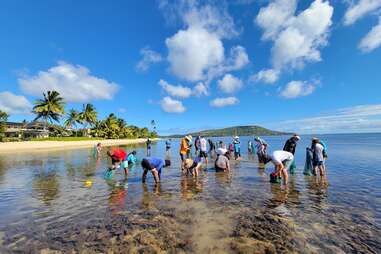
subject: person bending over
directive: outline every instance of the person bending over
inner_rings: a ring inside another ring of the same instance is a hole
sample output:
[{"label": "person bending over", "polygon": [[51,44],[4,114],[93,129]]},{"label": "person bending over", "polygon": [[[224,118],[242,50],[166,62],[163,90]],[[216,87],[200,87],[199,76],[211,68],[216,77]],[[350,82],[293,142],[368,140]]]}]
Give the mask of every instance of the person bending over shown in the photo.
[{"label": "person bending over", "polygon": [[280,150],[272,152],[271,161],[274,164],[275,168],[275,173],[279,175],[283,178],[283,182],[286,186],[288,182],[288,168],[293,160],[294,160],[294,157],[292,153],[285,151]]},{"label": "person bending over", "polygon": [[197,156],[193,159],[186,159],[183,166],[182,172],[187,174],[191,174],[196,177],[198,176],[199,170],[201,170],[202,165],[201,158]]},{"label": "person bending over", "polygon": [[222,148],[219,148],[217,151],[217,158],[215,162],[215,170],[218,171],[230,171],[230,165],[228,157],[226,156],[227,152],[227,150]]},{"label": "person bending over", "polygon": [[150,171],[152,174],[156,183],[159,183],[161,178],[161,172],[162,168],[170,166],[170,161],[161,159],[159,158],[151,157],[147,157],[142,160],[141,165],[143,169],[142,182],[145,183],[148,171]]}]

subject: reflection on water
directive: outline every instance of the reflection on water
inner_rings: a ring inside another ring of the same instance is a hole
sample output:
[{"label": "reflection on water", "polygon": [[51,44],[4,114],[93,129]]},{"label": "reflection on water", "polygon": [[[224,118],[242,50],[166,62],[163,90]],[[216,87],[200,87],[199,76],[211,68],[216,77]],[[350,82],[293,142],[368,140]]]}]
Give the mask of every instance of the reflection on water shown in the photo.
[{"label": "reflection on water", "polygon": [[[92,149],[80,149],[55,152],[23,153],[8,156],[0,155],[0,253],[25,252],[38,253],[42,250],[59,250],[65,253],[76,252],[119,253],[301,253],[381,253],[381,191],[379,187],[381,180],[381,172],[378,167],[381,163],[381,134],[361,135],[335,135],[321,137],[329,144],[328,178],[304,176],[302,172],[305,147],[309,145],[311,137],[302,137],[296,153],[298,172],[290,177],[288,187],[269,183],[268,176],[272,169],[270,164],[266,169],[258,167],[256,157],[244,153],[241,161],[233,161],[231,173],[215,172],[212,167],[213,161],[203,168],[198,177],[181,175],[179,161],[176,156],[178,149],[174,140],[172,151],[165,153],[164,141],[153,145],[151,154],[173,159],[171,167],[163,169],[162,183],[156,185],[151,177],[146,184],[141,183],[142,170],[139,163],[129,169],[129,175],[125,176],[123,170],[117,171],[112,179],[105,181],[102,176],[109,164],[105,148],[99,160],[92,157]],[[287,137],[267,137],[271,150],[280,149]],[[143,146],[135,145],[125,148],[129,151],[137,150],[137,157],[141,159],[147,154]],[[242,137],[242,151],[246,150],[247,138]]]}]

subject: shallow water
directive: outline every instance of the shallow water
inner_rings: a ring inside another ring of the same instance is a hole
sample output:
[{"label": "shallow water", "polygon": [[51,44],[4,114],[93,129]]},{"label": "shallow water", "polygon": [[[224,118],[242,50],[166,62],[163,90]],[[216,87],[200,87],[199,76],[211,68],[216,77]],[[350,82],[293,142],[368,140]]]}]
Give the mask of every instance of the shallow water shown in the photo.
[{"label": "shallow water", "polygon": [[[347,135],[328,135],[320,137],[328,144],[327,178],[328,184],[316,177],[303,175],[305,147],[309,145],[310,136],[303,136],[298,146],[296,156],[298,169],[297,174],[291,177],[289,186],[286,190],[279,185],[269,183],[268,176],[272,169],[270,163],[265,170],[259,169],[255,158],[247,155],[247,138],[241,138],[243,157],[242,161],[232,163],[232,173],[215,173],[211,162],[198,178],[181,176],[179,168],[178,141],[173,140],[172,167],[164,169],[160,186],[156,187],[150,174],[146,185],[141,183],[141,167],[132,168],[127,180],[121,170],[109,181],[104,180],[103,174],[108,164],[105,148],[99,160],[92,158],[92,149],[85,149],[0,155],[0,253],[39,253],[57,250],[67,253],[75,252],[88,253],[98,252],[129,253],[287,253],[291,252],[312,253],[381,253],[381,247],[381,134]],[[287,137],[267,137],[271,150],[281,149]],[[153,146],[152,155],[164,157],[164,142],[158,142]],[[127,146],[127,150],[137,149],[139,159],[146,153],[143,146]],[[86,180],[92,181],[92,186],[85,187]]]}]

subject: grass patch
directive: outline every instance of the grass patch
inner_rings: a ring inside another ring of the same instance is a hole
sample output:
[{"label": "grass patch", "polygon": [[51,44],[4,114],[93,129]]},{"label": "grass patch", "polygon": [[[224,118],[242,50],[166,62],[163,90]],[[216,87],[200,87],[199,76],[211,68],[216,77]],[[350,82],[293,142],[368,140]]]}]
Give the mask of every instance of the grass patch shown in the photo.
[{"label": "grass patch", "polygon": [[103,138],[87,137],[50,137],[48,138],[34,138],[30,140],[33,141],[76,141],[93,140],[103,140]]}]

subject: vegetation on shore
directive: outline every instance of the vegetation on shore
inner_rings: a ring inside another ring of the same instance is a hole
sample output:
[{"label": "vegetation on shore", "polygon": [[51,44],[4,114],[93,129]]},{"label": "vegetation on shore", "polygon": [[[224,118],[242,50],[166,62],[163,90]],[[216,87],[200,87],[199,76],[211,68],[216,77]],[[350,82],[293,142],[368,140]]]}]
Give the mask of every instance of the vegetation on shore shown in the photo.
[{"label": "vegetation on shore", "polygon": [[[218,129],[205,130],[197,132],[189,133],[187,135],[197,136],[199,135],[209,137],[235,136],[266,136],[285,135],[289,134],[289,133],[270,130],[260,126],[233,126],[235,127],[231,127]],[[181,137],[185,135],[183,135],[172,135],[169,137]]]},{"label": "vegetation on shore", "polygon": [[29,141],[78,141],[95,140],[103,140],[103,138],[93,137],[50,137],[46,138],[33,138]]},{"label": "vegetation on shore", "polygon": [[[129,125],[124,119],[118,118],[115,114],[111,113],[104,119],[98,119],[98,113],[93,105],[89,103],[83,105],[83,109],[81,112],[71,108],[65,116],[65,101],[57,91],[49,91],[43,94],[43,98],[36,101],[32,111],[36,116],[34,121],[42,119],[45,130],[49,130],[49,138],[36,139],[39,140],[52,140],[51,138],[59,138],[53,140],[69,141],[72,137],[75,141],[79,138],[85,138],[79,140],[96,139],[116,139],[153,138],[157,137],[155,120],[151,120],[152,131],[145,127],[141,128],[133,125]],[[4,136],[5,124],[9,116],[4,112],[0,111],[0,142]],[[7,138],[11,141],[19,138]],[[60,124],[62,120],[63,125]]]}]

